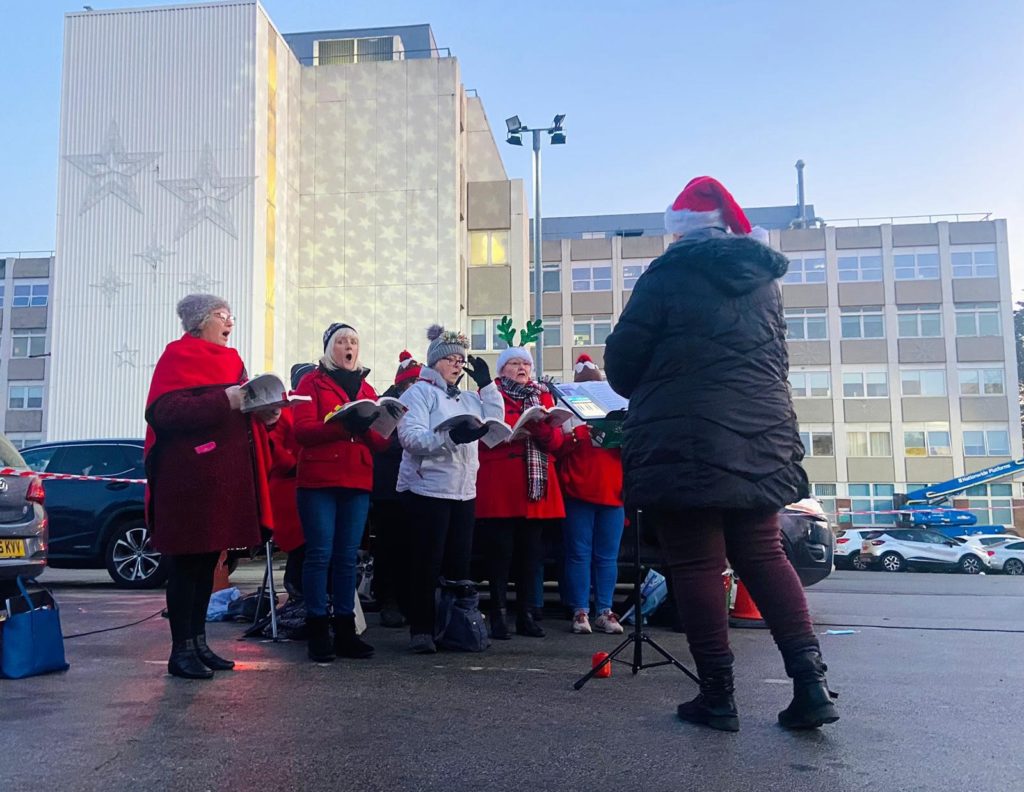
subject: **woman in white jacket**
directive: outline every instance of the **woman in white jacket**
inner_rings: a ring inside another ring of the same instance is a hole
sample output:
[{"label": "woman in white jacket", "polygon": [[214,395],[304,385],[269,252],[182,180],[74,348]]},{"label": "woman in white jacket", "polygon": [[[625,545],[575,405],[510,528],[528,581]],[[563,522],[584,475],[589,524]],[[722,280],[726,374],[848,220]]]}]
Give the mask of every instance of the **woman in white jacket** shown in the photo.
[{"label": "woman in white jacket", "polygon": [[[418,522],[412,530],[413,578],[411,582],[410,613],[411,651],[418,653],[434,653],[435,589],[440,575],[453,580],[468,579],[475,518],[476,479],[479,466],[477,442],[487,429],[458,426],[449,432],[436,432],[433,428],[446,419],[460,415],[503,419],[503,400],[492,381],[486,361],[469,355],[467,368],[468,342],[464,334],[434,325],[426,331],[430,342],[426,363],[417,382],[402,395],[401,401],[408,409],[397,429],[403,451],[396,489],[407,499],[406,514]],[[479,395],[458,389],[465,370],[479,388]]]}]

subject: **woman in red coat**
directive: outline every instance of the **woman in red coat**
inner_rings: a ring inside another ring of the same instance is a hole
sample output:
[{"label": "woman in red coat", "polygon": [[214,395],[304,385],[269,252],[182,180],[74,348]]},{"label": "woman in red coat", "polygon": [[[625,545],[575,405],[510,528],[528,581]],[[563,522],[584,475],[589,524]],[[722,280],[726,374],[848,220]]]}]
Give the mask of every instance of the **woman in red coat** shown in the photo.
[{"label": "woman in red coat", "polygon": [[[338,407],[360,399],[377,400],[376,392],[364,379],[369,372],[358,364],[359,336],[351,326],[335,322],[323,333],[324,353],[317,368],[302,378],[295,393],[311,397],[311,402],[298,402],[294,408],[294,433],[299,446],[297,481],[297,500],[306,546],[303,574],[303,593],[307,611],[308,655],[315,662],[331,662],[336,656],[366,658],[373,654],[373,647],[361,640],[355,632],[354,606],[357,553],[365,527],[373,481],[373,454],[387,449],[390,442],[369,428],[374,420],[354,416],[325,423],[324,418]],[[327,586],[329,568],[332,580],[334,643],[330,640]]]},{"label": "woman in red coat", "polygon": [[210,679],[213,670],[228,670],[235,664],[216,655],[206,643],[205,624],[215,568],[222,550],[259,545],[261,527],[271,529],[273,525],[265,473],[269,459],[263,422],[240,412],[242,394],[239,386],[247,377],[238,352],[226,346],[235,323],[227,302],[213,295],[195,294],[183,298],[176,307],[186,335],[168,345],[157,363],[147,400],[145,458],[148,484],[146,513],[156,549],[171,559],[166,600],[173,645],[167,669],[173,676]]},{"label": "woman in red coat", "polygon": [[[565,438],[561,430],[538,422],[532,425],[529,438],[489,448],[480,444],[476,515],[479,527],[487,538],[491,607],[491,632],[494,639],[509,639],[506,617],[508,580],[512,563],[516,559],[517,634],[543,638],[545,631],[535,622],[530,606],[531,593],[540,585],[543,572],[543,530],[546,524],[564,518],[565,512],[553,456],[560,451]],[[536,405],[554,407],[554,400],[547,387],[532,380],[533,358],[525,347],[509,347],[500,354],[497,363],[498,379],[494,381],[504,400],[506,423],[513,427],[525,410]]]}]

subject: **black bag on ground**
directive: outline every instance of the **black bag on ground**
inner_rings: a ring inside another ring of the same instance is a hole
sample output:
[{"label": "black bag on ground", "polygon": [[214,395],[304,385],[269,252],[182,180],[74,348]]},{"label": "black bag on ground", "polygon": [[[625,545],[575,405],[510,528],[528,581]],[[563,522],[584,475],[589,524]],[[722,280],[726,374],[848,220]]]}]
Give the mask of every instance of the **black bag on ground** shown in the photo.
[{"label": "black bag on ground", "polygon": [[436,607],[435,640],[440,648],[459,651],[478,652],[486,650],[490,644],[485,620],[479,608],[479,595],[473,581],[465,580],[453,581],[440,578],[436,593]]}]

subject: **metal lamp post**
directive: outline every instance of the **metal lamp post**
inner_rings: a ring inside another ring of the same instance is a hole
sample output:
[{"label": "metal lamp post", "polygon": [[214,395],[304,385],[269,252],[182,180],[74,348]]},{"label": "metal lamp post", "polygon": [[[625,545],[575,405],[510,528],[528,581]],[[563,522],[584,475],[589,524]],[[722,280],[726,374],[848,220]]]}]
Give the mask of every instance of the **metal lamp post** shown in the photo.
[{"label": "metal lamp post", "polygon": [[[548,133],[552,144],[565,144],[566,138],[563,127],[565,114],[557,114],[554,118],[551,126],[546,128],[530,128],[522,124],[518,116],[506,119],[507,131],[506,142],[511,145],[522,146],[522,134],[526,132],[532,133],[532,173],[534,197],[534,219],[533,232],[534,284],[535,300],[534,307],[535,319],[543,321],[543,298],[541,192],[541,134]],[[536,376],[538,380],[543,376],[543,333],[536,339],[536,354],[535,358]]]}]

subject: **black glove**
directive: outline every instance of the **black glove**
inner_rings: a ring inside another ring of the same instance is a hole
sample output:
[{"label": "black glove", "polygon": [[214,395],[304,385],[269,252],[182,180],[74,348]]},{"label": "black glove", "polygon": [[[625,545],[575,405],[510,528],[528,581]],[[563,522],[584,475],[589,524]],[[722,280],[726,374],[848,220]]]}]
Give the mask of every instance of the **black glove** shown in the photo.
[{"label": "black glove", "polygon": [[464,424],[455,427],[448,433],[455,444],[467,444],[478,440],[488,433],[488,426],[483,426],[476,428]]},{"label": "black glove", "polygon": [[468,364],[464,369],[474,381],[480,390],[493,382],[488,365],[482,358],[470,355],[468,358]]},{"label": "black glove", "polygon": [[377,419],[377,415],[362,416],[355,413],[348,417],[343,419],[345,427],[354,435],[360,435],[366,433],[370,427]]}]

